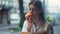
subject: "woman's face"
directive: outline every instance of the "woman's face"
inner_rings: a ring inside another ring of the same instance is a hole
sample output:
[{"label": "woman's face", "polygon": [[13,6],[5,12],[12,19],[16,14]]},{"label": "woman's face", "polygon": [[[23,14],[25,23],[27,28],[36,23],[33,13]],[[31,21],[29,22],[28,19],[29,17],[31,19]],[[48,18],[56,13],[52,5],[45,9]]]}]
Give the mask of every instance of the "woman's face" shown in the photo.
[{"label": "woman's face", "polygon": [[29,12],[33,15],[37,15],[39,10],[32,4],[29,6]]},{"label": "woman's face", "polygon": [[38,21],[39,18],[38,17],[39,10],[34,6],[36,5],[31,4],[29,7],[29,14],[30,12],[33,16],[31,17],[33,17],[33,21]]}]

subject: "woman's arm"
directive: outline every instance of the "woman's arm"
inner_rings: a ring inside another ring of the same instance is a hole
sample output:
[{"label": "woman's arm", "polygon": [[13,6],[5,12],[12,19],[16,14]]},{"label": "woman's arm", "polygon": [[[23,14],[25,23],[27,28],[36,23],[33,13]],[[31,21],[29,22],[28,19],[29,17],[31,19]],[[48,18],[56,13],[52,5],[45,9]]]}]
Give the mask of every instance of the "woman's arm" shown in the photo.
[{"label": "woman's arm", "polygon": [[22,32],[30,32],[32,27],[32,23],[29,22],[29,24],[27,20],[26,20],[23,25]]},{"label": "woman's arm", "polygon": [[28,27],[27,28],[28,32],[30,32],[32,27],[32,23],[30,22],[28,22]]}]

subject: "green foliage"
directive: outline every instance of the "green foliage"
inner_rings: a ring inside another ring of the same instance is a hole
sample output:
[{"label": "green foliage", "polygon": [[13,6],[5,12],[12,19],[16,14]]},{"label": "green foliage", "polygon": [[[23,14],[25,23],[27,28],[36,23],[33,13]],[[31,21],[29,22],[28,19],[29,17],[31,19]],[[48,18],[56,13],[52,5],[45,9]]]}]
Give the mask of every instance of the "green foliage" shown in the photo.
[{"label": "green foliage", "polygon": [[54,25],[55,24],[55,20],[54,17],[50,16],[45,16],[46,20],[52,24]]},{"label": "green foliage", "polygon": [[17,30],[18,28],[18,31],[21,31],[22,27],[21,29],[21,26],[18,26]]}]

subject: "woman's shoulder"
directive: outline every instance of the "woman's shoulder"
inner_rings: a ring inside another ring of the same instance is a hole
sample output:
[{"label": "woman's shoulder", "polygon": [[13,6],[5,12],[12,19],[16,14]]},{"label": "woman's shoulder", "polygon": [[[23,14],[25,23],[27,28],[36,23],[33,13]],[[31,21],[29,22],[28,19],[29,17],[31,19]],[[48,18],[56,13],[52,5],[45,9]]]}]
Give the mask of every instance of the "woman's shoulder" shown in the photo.
[{"label": "woman's shoulder", "polygon": [[54,33],[53,25],[49,23],[48,24],[47,31],[50,31],[51,34],[55,34]]},{"label": "woman's shoulder", "polygon": [[51,24],[46,22],[44,26],[45,31],[46,30],[50,30],[53,29],[52,25]]},{"label": "woman's shoulder", "polygon": [[27,20],[25,20],[24,23],[27,23]]},{"label": "woman's shoulder", "polygon": [[46,23],[48,26],[52,26],[52,24],[51,23],[47,21]]},{"label": "woman's shoulder", "polygon": [[46,25],[47,25],[47,29],[53,29],[53,25],[51,23],[47,22]]},{"label": "woman's shoulder", "polygon": [[45,25],[47,28],[52,28],[53,27],[52,24],[51,24],[48,22],[46,22]]},{"label": "woman's shoulder", "polygon": [[23,25],[27,25],[28,23],[26,19],[23,24]]}]

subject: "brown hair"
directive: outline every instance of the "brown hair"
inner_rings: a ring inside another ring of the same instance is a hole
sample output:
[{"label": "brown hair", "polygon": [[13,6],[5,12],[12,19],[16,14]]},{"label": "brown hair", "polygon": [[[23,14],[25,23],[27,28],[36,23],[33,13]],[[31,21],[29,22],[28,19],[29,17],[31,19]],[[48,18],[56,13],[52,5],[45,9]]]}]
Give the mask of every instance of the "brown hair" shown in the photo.
[{"label": "brown hair", "polygon": [[[44,18],[44,12],[41,1],[32,1],[29,3],[29,7],[32,3],[37,9],[41,10],[39,11],[40,13],[38,13],[39,18],[42,19],[43,21],[45,21],[45,18]],[[37,12],[38,12],[38,11]],[[41,11],[41,12],[40,11]]]}]

